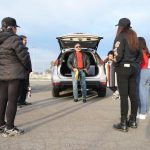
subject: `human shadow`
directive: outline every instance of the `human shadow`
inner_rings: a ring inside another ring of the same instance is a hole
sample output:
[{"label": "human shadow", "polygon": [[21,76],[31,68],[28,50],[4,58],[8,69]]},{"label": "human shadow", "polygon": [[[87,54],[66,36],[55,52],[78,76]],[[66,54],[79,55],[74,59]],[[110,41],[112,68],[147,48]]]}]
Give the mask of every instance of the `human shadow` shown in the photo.
[{"label": "human shadow", "polygon": [[59,111],[53,114],[45,116],[45,117],[29,122],[23,125],[29,126],[26,128],[26,132],[28,132],[38,127],[39,126],[40,126],[49,122],[51,122],[66,116],[71,114],[72,113],[73,113],[85,107],[86,107],[91,104],[96,102],[98,101],[93,100],[95,101],[92,101],[86,104],[82,105],[83,104],[78,104],[71,107],[69,107],[65,109]]},{"label": "human shadow", "polygon": [[90,105],[99,101],[99,100],[103,100],[105,98],[96,99],[95,101],[95,97],[98,97],[96,96],[92,96],[90,99],[89,97],[87,103],[80,103],[70,106],[68,106],[52,114],[50,114],[38,119],[30,121],[24,124],[20,124],[20,126],[27,126],[26,131],[26,132],[30,132],[28,131],[33,130],[38,127],[44,125],[49,122],[51,122],[66,116],[71,114]]},{"label": "human shadow", "polygon": [[51,98],[41,100],[31,103],[33,104],[25,107],[23,107],[19,109],[18,108],[17,115],[22,115],[20,114],[26,113],[39,109],[52,106],[57,104],[64,103],[64,102],[69,100],[71,99],[69,98],[73,96],[69,96],[69,97]]},{"label": "human shadow", "polygon": [[[73,100],[73,97],[72,92],[68,92],[70,93],[65,93],[60,96],[62,97],[54,98],[50,98],[42,100],[37,101],[32,103],[33,104],[25,107],[23,107],[19,109],[18,108],[17,115],[19,115],[33,111],[39,109],[49,107],[51,107],[58,104],[63,103],[70,100],[70,99]],[[92,96],[92,93],[90,92],[88,92],[89,97]],[[81,97],[81,95],[79,92],[79,97]]]}]

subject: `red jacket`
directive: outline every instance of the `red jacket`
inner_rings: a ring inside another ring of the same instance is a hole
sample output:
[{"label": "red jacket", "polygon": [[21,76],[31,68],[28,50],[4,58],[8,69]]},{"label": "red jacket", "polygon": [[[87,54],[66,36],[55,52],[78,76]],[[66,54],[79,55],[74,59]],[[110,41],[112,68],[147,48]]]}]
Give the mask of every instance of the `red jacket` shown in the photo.
[{"label": "red jacket", "polygon": [[148,67],[148,58],[149,60],[148,55],[144,50],[142,50],[142,54],[143,54],[140,66],[142,70],[143,69],[147,69]]}]

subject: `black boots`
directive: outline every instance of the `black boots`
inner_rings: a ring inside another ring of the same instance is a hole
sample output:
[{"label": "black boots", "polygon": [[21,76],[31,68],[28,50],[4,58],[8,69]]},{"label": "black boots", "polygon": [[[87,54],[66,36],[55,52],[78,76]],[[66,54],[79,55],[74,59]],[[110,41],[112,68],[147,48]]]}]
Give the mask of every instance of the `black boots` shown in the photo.
[{"label": "black boots", "polygon": [[116,124],[113,125],[113,128],[120,131],[124,132],[128,132],[128,130],[127,119],[122,118],[120,123]]},{"label": "black boots", "polygon": [[128,123],[128,127],[135,128],[137,128],[136,116],[134,116],[130,115]]},{"label": "black boots", "polygon": [[126,118],[121,118],[121,122],[117,124],[113,125],[114,129],[124,132],[128,132],[128,127],[135,128],[137,128],[136,116],[130,115],[128,122]]}]

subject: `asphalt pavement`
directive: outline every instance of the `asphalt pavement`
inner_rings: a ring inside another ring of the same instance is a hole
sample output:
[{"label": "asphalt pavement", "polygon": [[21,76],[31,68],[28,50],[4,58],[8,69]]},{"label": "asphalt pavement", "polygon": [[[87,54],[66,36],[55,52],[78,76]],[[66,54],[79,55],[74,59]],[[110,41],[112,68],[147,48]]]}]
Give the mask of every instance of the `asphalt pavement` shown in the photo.
[{"label": "asphalt pavement", "polygon": [[113,100],[111,96],[112,95],[111,91],[107,90],[107,95],[103,98],[98,98],[96,92],[88,91],[87,103],[82,103],[81,97],[79,102],[75,103],[73,100],[72,91],[63,92],[59,98],[53,98],[51,92],[51,85],[50,81],[31,81],[32,89],[32,97],[27,99],[28,102],[32,102],[32,105],[19,108],[16,117],[15,124],[20,128],[25,129],[25,134],[19,136],[6,138],[0,136],[0,150],[150,150],[150,116],[149,114],[146,120],[138,120],[139,126],[137,129],[133,129],[129,128],[129,132],[125,133],[117,131],[112,128],[113,124],[118,122],[120,118],[120,105],[119,100]]}]

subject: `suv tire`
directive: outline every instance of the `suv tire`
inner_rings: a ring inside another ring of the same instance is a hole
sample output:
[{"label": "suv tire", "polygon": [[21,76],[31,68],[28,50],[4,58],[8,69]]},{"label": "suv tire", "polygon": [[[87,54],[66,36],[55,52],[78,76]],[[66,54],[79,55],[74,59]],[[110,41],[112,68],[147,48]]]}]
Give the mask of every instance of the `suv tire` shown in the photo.
[{"label": "suv tire", "polygon": [[104,88],[98,89],[97,93],[98,95],[98,97],[105,97],[106,95],[106,87]]},{"label": "suv tire", "polygon": [[52,89],[52,96],[55,97],[59,97],[59,89],[54,87]]}]

